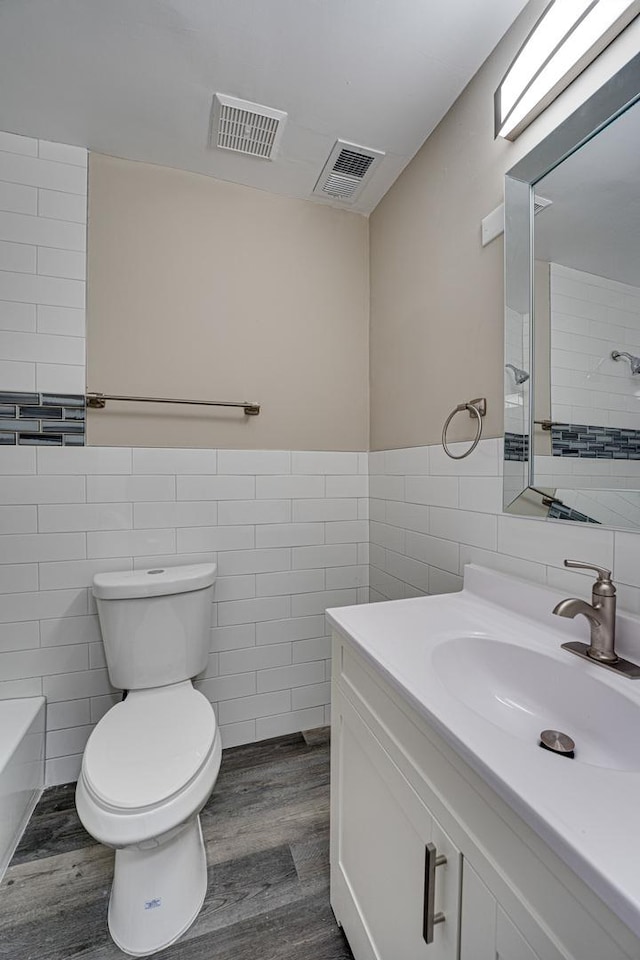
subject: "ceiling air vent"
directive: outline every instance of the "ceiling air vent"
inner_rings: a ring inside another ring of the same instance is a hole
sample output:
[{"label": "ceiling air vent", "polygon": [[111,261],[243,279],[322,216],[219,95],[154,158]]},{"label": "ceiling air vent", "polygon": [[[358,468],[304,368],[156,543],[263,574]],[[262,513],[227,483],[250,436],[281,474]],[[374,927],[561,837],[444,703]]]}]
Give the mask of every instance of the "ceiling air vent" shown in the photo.
[{"label": "ceiling air vent", "polygon": [[546,208],[551,205],[553,201],[543,197],[536,195],[534,197],[534,215],[536,215]]},{"label": "ceiling air vent", "polygon": [[335,145],[314,187],[313,194],[347,202],[354,201],[364,185],[370,178],[376,165],[385,154],[379,151],[338,140]]},{"label": "ceiling air vent", "polygon": [[214,97],[214,107],[211,140],[211,145],[224,149],[263,159],[273,159],[282,135],[288,113],[262,105],[216,93]]}]

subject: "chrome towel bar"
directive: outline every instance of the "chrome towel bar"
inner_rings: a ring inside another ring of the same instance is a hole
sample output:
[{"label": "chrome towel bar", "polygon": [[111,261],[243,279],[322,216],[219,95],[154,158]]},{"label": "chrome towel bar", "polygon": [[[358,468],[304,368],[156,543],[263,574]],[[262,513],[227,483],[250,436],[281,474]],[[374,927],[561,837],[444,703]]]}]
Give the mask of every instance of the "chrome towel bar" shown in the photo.
[{"label": "chrome towel bar", "polygon": [[238,408],[242,408],[246,416],[257,416],[260,412],[260,404],[246,401],[240,402],[195,400],[129,396],[104,394],[96,392],[88,392],[85,398],[87,407],[91,409],[105,409],[107,401],[141,402],[150,403],[161,403]]}]

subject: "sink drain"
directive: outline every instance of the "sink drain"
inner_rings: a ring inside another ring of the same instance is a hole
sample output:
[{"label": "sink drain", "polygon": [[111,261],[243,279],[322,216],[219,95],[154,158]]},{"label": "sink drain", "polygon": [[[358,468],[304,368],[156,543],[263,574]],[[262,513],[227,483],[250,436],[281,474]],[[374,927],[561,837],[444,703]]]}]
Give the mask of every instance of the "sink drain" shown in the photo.
[{"label": "sink drain", "polygon": [[571,737],[564,733],[556,730],[543,730],[540,735],[539,747],[568,758],[574,758],[575,754],[575,743]]}]

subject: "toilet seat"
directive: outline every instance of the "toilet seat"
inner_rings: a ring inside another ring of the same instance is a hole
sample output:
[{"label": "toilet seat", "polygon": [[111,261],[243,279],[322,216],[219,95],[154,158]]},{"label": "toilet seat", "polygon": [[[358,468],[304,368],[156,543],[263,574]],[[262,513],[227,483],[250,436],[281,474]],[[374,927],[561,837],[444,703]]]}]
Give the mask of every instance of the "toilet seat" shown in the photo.
[{"label": "toilet seat", "polygon": [[213,788],[221,762],[222,744],[213,709],[209,701],[187,681],[167,687],[132,692],[104,716],[91,735],[86,747],[76,793],[76,802],[80,819],[93,837],[110,846],[120,847],[157,838],[185,822],[202,808]]},{"label": "toilet seat", "polygon": [[165,802],[184,789],[199,772],[213,748],[217,725],[210,703],[188,681],[170,687],[133,692],[123,701],[112,708],[98,724],[88,741],[83,760],[83,773],[86,786],[95,799],[108,807],[124,811],[132,811],[156,806]]}]

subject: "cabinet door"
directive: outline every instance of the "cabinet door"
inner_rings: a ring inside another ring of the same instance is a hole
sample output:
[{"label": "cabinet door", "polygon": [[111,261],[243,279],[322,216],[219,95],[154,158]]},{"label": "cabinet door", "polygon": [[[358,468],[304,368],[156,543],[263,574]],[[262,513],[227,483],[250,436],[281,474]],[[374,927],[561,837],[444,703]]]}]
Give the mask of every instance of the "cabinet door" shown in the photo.
[{"label": "cabinet door", "polygon": [[[460,855],[399,770],[358,715],[348,704],[344,704],[344,711],[337,726],[339,731],[337,817],[337,862],[333,865],[340,877],[340,884],[353,902],[358,929],[350,939],[357,960],[458,960]],[[435,844],[437,854],[446,857],[446,862],[435,869],[434,913],[443,912],[445,920],[434,925],[432,942],[427,944],[423,935],[426,888],[425,863],[427,843]],[[351,934],[347,920],[339,916],[345,924],[347,936]]]},{"label": "cabinet door", "polygon": [[460,960],[496,960],[497,938],[497,904],[495,899],[468,861],[464,858],[462,871],[461,918],[461,945]]},{"label": "cabinet door", "polygon": [[462,887],[461,926],[461,945],[460,960],[540,960],[540,959],[497,902],[495,898],[468,862],[464,859]]},{"label": "cabinet door", "polygon": [[500,906],[497,907],[497,915],[496,960],[539,960],[538,956],[524,938]]}]

